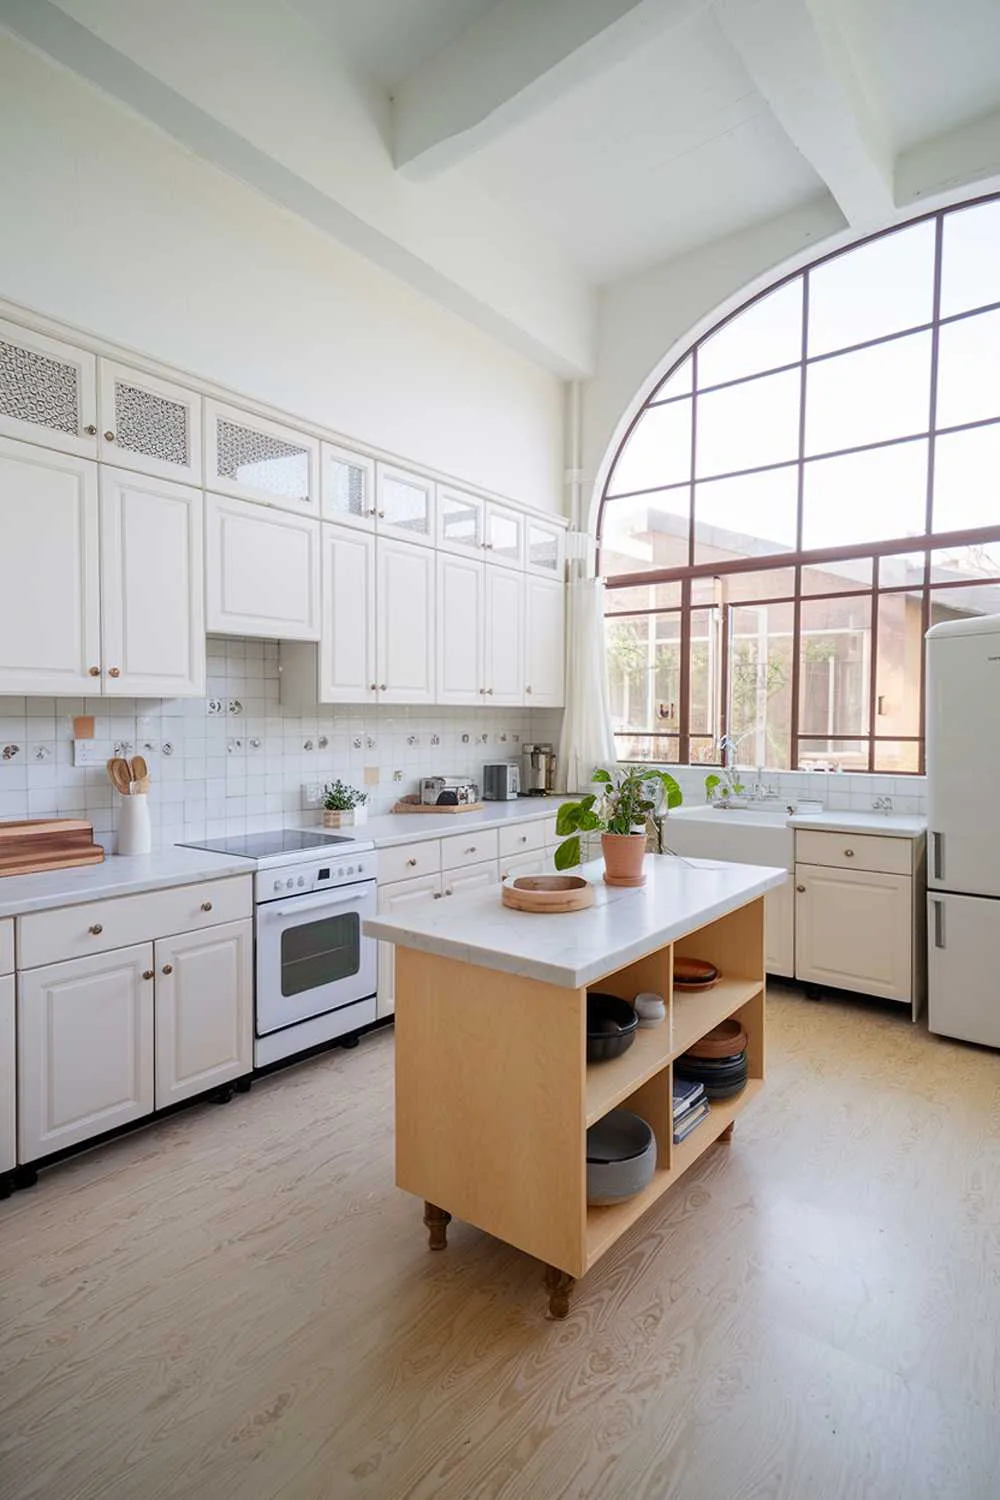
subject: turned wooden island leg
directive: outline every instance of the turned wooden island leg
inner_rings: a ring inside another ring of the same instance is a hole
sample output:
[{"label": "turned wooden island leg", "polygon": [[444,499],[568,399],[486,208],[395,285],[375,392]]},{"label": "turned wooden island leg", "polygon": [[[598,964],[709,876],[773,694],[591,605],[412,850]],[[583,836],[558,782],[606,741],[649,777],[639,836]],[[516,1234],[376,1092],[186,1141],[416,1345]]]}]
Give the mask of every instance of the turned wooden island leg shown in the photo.
[{"label": "turned wooden island leg", "polygon": [[546,1265],[544,1275],[544,1284],[549,1296],[549,1316],[554,1319],[564,1319],[568,1314],[570,1293],[576,1279],[570,1274],[550,1265]]},{"label": "turned wooden island leg", "polygon": [[719,1142],[729,1142],[732,1140],[735,1128],[735,1121],[731,1121],[729,1125],[725,1128],[718,1138]]},{"label": "turned wooden island leg", "polygon": [[425,1200],[423,1221],[429,1232],[429,1250],[434,1251],[441,1251],[447,1247],[447,1227],[451,1220],[452,1214]]}]

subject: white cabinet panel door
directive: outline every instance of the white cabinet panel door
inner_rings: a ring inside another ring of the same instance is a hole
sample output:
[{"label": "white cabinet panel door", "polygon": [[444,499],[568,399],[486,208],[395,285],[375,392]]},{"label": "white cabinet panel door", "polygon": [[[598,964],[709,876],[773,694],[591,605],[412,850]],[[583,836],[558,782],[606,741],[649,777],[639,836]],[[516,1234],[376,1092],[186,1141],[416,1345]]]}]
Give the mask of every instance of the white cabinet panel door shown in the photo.
[{"label": "white cabinet panel door", "polygon": [[794,885],[790,874],[785,884],[765,894],[764,902],[765,920],[765,969],[767,973],[791,978],[794,973]]},{"label": "white cabinet panel door", "polygon": [[250,1073],[253,1066],[253,923],[248,919],[157,941],[154,948],[155,986],[155,1101],[157,1110]]},{"label": "white cabinet panel door", "polygon": [[242,498],[259,501],[306,515],[319,516],[319,442],[310,436],[235,408],[212,401],[205,401],[205,487]]},{"label": "white cabinet panel door", "polygon": [[520,570],[523,566],[524,519],[521,514],[498,505],[488,503],[485,508],[484,533],[484,544],[487,560],[495,564]]},{"label": "white cabinet panel door", "polygon": [[525,523],[525,554],[524,561],[525,571],[563,581],[565,570],[565,530],[560,527],[528,517]]},{"label": "white cabinet panel door", "polygon": [[101,473],[101,558],[103,634],[103,690],[106,694],[166,698],[205,695],[205,641],[202,491],[190,487],[103,467]]},{"label": "white cabinet panel door", "polygon": [[375,460],[323,440],[321,444],[321,480],[322,514],[324,519],[370,531],[374,530],[377,510],[375,502]]},{"label": "white cabinet panel door", "polygon": [[377,571],[377,679],[380,702],[435,703],[435,607],[436,599],[435,554],[429,549],[379,537],[376,547]]},{"label": "white cabinet panel door", "polygon": [[380,462],[376,466],[376,489],[377,529],[380,535],[386,535],[427,546],[433,546],[436,535],[436,486],[433,480],[407,470],[398,469]]},{"label": "white cabinet panel door", "polygon": [[376,695],[375,537],[324,523],[322,530],[323,568],[323,619],[320,646],[319,701],[355,703],[374,700]]},{"label": "white cabinet panel door", "polygon": [[[388,914],[394,916],[435,900],[441,900],[442,892],[441,875],[435,872],[407,880],[381,886],[378,892],[378,911],[380,915]],[[377,1017],[393,1014],[395,1007],[395,970],[394,965],[395,945],[380,941],[377,1004]]]},{"label": "white cabinet panel door", "polygon": [[545,849],[500,860],[500,874],[502,879],[513,877],[548,873],[550,869],[549,859]]},{"label": "white cabinet panel door", "polygon": [[18,1112],[19,1160],[27,1163],[141,1117],[153,1110],[153,945],[146,944],[21,972],[18,977],[17,1014],[18,1038]]},{"label": "white cabinet panel door", "polygon": [[483,662],[484,618],[484,587],[483,566],[478,560],[439,553],[436,559],[437,593],[437,702],[444,704],[481,704],[486,701]]},{"label": "white cabinet panel door", "polygon": [[893,1000],[912,1001],[912,880],[906,876],[803,865],[795,866],[796,903],[795,922],[795,975],[799,980],[848,989]]},{"label": "white cabinet panel door", "polygon": [[100,458],[107,463],[182,482],[201,484],[202,474],[201,394],[162,380],[104,358],[100,362]]},{"label": "white cabinet panel door", "polygon": [[445,872],[443,876],[443,893],[445,897],[461,894],[474,889],[480,889],[499,883],[499,867],[495,860],[478,864],[459,870]]},{"label": "white cabinet panel door", "polygon": [[487,702],[492,705],[518,705],[525,702],[524,625],[524,579],[512,571],[487,565],[484,571],[485,589],[484,668]]},{"label": "white cabinet panel door", "polygon": [[477,497],[439,484],[437,488],[437,543],[439,550],[454,553],[461,556],[475,556],[481,559],[484,547],[484,502]]},{"label": "white cabinet panel door", "polygon": [[15,981],[13,975],[0,975],[0,1173],[10,1173],[16,1164],[16,1077],[15,1054]]},{"label": "white cabinet panel door", "polygon": [[82,457],[96,458],[98,451],[96,360],[92,354],[15,324],[0,319],[0,435],[17,438]]},{"label": "white cabinet panel door", "polygon": [[93,462],[0,437],[0,692],[11,694],[98,694],[101,678],[98,502],[97,469]]},{"label": "white cabinet panel door", "polygon": [[525,620],[525,702],[530,706],[562,706],[564,702],[565,594],[564,585],[526,575],[524,586],[526,599]]},{"label": "white cabinet panel door", "polygon": [[206,622],[209,632],[262,637],[318,640],[320,635],[320,522],[294,516],[264,506],[209,494],[206,503]]}]

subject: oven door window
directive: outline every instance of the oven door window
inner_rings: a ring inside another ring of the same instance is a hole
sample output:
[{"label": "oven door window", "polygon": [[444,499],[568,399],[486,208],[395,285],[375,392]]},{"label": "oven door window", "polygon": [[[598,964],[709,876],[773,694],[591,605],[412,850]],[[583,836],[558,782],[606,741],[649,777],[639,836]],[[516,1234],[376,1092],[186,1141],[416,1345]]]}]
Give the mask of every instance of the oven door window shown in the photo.
[{"label": "oven door window", "polygon": [[282,996],[289,997],[347,979],[358,973],[361,960],[361,918],[356,910],[321,917],[289,927],[281,933],[280,978]]}]

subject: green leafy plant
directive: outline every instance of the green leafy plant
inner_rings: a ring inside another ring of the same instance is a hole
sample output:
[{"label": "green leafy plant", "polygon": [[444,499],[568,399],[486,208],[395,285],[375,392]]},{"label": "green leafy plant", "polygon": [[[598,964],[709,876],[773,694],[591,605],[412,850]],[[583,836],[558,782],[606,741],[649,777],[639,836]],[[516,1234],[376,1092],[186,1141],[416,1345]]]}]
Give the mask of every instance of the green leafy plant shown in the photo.
[{"label": "green leafy plant", "polygon": [[322,804],[325,809],[333,811],[350,811],[367,803],[369,795],[338,780],[324,785]]},{"label": "green leafy plant", "polygon": [[706,798],[710,801],[717,795],[721,798],[727,798],[742,795],[746,788],[744,784],[731,774],[721,776],[715,773],[710,773],[705,779]]},{"label": "green leafy plant", "polygon": [[555,854],[555,867],[561,871],[570,868],[582,862],[580,833],[601,832],[626,835],[639,831],[644,833],[647,816],[657,810],[655,791],[661,788],[667,809],[678,807],[684,799],[680,787],[670,773],[646,766],[631,766],[613,776],[605,769],[596,769],[591,779],[601,787],[600,793],[589,793],[578,801],[561,804],[557,815],[556,834],[565,841],[559,845]]}]

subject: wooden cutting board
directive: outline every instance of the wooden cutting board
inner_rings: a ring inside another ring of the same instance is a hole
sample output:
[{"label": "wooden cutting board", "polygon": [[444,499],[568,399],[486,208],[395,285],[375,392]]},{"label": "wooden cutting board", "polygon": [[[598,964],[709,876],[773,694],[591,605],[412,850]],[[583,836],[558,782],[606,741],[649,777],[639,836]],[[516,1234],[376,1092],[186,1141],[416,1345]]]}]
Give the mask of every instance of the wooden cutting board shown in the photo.
[{"label": "wooden cutting board", "polygon": [[476,812],[484,810],[484,804],[480,802],[469,804],[428,805],[417,803],[408,803],[399,801],[393,806],[392,813],[437,814],[458,814]]},{"label": "wooden cutting board", "polygon": [[24,820],[0,824],[0,877],[41,872],[101,863],[105,856],[104,848],[94,841],[92,824],[84,820],[68,819]]}]

